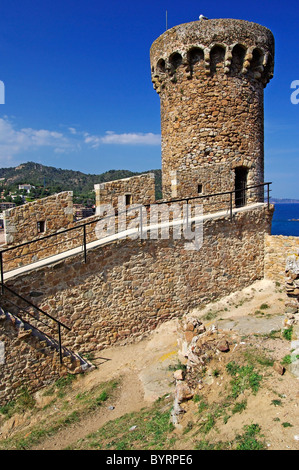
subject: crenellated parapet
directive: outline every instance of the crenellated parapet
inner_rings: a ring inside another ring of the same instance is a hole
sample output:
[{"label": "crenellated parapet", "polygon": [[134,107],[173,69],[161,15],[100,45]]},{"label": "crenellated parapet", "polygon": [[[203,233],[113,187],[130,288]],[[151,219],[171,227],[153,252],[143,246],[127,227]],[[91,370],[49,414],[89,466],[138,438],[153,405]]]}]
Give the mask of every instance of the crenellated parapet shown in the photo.
[{"label": "crenellated parapet", "polygon": [[[186,196],[190,194],[190,181],[194,179],[193,189],[195,193],[199,188],[206,194],[208,183],[201,170],[209,166],[209,178],[213,180],[213,186],[232,191],[235,187],[260,184],[264,181],[264,131],[263,98],[264,88],[273,76],[274,60],[274,39],[271,31],[263,26],[243,20],[227,19],[213,19],[179,25],[168,30],[154,41],[150,50],[151,76],[154,86],[160,97],[161,111],[162,159],[162,175],[163,197]],[[228,177],[224,178],[223,165],[226,165]],[[180,181],[179,186],[173,181]]]},{"label": "crenellated parapet", "polygon": [[203,78],[222,73],[228,77],[233,76],[261,81],[265,87],[273,76],[274,60],[274,39],[271,31],[260,25],[241,20],[225,19],[215,19],[217,20],[198,21],[177,26],[167,31],[154,42],[151,49],[151,70],[153,86],[159,94],[164,87],[167,81],[175,83],[184,75],[191,80],[197,74]]}]

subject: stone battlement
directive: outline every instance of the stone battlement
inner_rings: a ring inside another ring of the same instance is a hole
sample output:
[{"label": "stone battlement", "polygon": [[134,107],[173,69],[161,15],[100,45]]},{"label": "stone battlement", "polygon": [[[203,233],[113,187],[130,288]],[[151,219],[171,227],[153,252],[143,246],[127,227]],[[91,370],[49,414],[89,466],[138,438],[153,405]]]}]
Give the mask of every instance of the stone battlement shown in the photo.
[{"label": "stone battlement", "polygon": [[200,21],[179,25],[167,31],[154,42],[151,49],[151,70],[154,87],[159,94],[164,87],[167,80],[174,83],[181,80],[183,73],[188,80],[194,78],[196,74],[200,74],[202,79],[220,72],[227,76],[237,76],[241,78],[260,80],[264,87],[273,76],[274,40],[271,31],[260,25],[242,20],[224,19],[215,19],[206,21]]}]

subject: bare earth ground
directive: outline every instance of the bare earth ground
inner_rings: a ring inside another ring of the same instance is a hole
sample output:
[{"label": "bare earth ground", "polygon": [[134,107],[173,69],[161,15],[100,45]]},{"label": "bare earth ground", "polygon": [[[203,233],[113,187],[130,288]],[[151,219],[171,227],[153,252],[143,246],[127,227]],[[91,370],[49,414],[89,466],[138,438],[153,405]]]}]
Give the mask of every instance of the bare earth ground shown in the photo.
[{"label": "bare earth ground", "polygon": [[[92,413],[88,413],[77,423],[64,427],[51,437],[47,437],[34,449],[49,450],[64,449],[107,423],[129,412],[138,411],[154,402],[157,398],[174,392],[175,384],[171,367],[178,363],[177,348],[177,320],[171,320],[158,328],[140,343],[110,348],[99,352],[93,362],[96,366],[95,370],[81,376],[72,385],[72,391],[65,400],[70,404],[76,395],[90,390],[97,385],[111,380],[120,379],[115,395]],[[206,327],[215,324],[244,338],[230,353],[226,360],[234,360],[238,353],[238,349],[254,347],[269,351],[274,359],[281,361],[290,351],[290,343],[284,340],[262,335],[273,330],[281,330],[284,317],[284,292],[274,282],[260,281],[242,291],[210,304],[202,310],[191,312],[203,318]],[[298,401],[299,395],[298,378],[287,372],[282,376],[273,370],[266,380],[266,384],[255,397],[251,394],[245,397],[249,402],[244,412],[234,414],[229,421],[229,425],[219,425],[211,436],[222,441],[228,440],[245,425],[258,422],[262,428],[269,450],[299,450],[299,416]],[[51,417],[45,406],[50,400],[41,390],[36,396],[39,411],[31,414],[29,410],[24,415],[15,415],[7,421],[0,422],[0,441],[11,437],[24,430],[30,434],[32,427],[46,418],[51,422]],[[185,405],[186,411],[175,434],[183,438],[176,440],[174,449],[193,449],[196,439],[191,432],[189,438],[184,437],[183,431],[195,418],[197,408],[192,400]],[[202,392],[209,401],[217,400],[225,386],[221,377],[211,379],[204,387]],[[259,309],[264,303],[269,307],[265,313]],[[274,405],[275,397],[282,406]],[[284,428],[281,423],[289,423]],[[221,369],[221,363],[216,366]]]}]

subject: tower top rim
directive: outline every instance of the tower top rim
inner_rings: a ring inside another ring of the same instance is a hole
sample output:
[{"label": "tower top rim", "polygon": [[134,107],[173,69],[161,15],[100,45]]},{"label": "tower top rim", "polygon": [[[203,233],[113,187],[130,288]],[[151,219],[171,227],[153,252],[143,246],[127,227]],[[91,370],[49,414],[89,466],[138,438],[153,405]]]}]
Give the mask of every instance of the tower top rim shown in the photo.
[{"label": "tower top rim", "polygon": [[162,53],[167,53],[180,45],[186,46],[199,44],[208,48],[213,44],[224,44],[231,45],[240,43],[247,47],[260,47],[274,56],[274,37],[270,29],[257,23],[245,20],[226,18],[220,18],[218,19],[211,19],[179,24],[167,30],[156,39],[152,44],[150,51],[151,57],[156,56]]}]

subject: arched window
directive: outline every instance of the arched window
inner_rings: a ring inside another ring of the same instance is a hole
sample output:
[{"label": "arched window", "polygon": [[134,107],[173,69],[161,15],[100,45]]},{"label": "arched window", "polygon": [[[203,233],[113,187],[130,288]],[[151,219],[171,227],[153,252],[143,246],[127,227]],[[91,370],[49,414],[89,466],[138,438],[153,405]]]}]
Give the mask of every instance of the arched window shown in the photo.
[{"label": "arched window", "polygon": [[191,49],[188,52],[187,57],[188,61],[191,66],[199,62],[203,61],[204,57],[204,55],[203,50],[197,47],[195,47]]},{"label": "arched window", "polygon": [[246,48],[243,46],[238,44],[236,45],[235,45],[232,51],[231,71],[233,73],[240,73],[243,67],[243,64],[246,52]]},{"label": "arched window", "polygon": [[176,70],[182,63],[182,56],[177,51],[170,56],[169,61],[173,69]]},{"label": "arched window", "polygon": [[225,52],[225,48],[223,46],[217,45],[212,48],[212,49],[210,53],[210,69],[212,74],[215,74],[221,63],[224,63]]},{"label": "arched window", "polygon": [[161,59],[158,60],[157,65],[157,71],[163,73],[165,73],[165,60],[161,58]]},{"label": "arched window", "polygon": [[251,61],[250,68],[251,71],[256,72],[254,71],[259,71],[259,67],[262,66],[263,62],[263,59],[264,55],[260,49],[254,49],[252,53],[253,57]]}]

